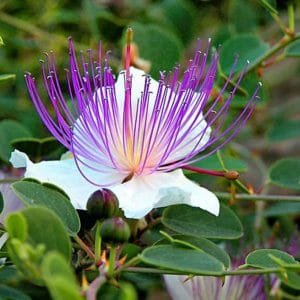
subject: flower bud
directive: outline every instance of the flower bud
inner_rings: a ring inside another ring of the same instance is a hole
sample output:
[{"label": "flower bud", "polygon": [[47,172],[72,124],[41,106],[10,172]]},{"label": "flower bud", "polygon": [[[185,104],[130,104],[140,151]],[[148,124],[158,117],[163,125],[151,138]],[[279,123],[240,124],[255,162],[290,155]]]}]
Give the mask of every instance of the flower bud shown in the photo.
[{"label": "flower bud", "polygon": [[86,207],[89,214],[97,219],[102,219],[109,218],[113,216],[118,212],[119,206],[118,200],[116,196],[111,190],[107,189],[103,188],[105,189],[95,191],[89,198]]},{"label": "flower bud", "polygon": [[122,218],[118,217],[113,217],[115,218],[108,219],[103,222],[101,226],[101,231],[100,233],[103,241],[113,244],[117,244],[127,242],[130,236],[130,228],[129,226]]}]

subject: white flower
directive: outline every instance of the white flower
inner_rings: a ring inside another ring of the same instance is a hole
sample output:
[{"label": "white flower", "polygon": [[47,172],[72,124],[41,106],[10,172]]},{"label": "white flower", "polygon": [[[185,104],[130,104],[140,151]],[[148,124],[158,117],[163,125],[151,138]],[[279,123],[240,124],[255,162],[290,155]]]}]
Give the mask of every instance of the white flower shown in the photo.
[{"label": "white flower", "polygon": [[[177,204],[185,204],[201,208],[210,212],[217,216],[219,212],[219,201],[213,193],[185,178],[181,169],[166,173],[155,172],[149,175],[134,177],[130,180],[124,183],[114,185],[109,187],[118,197],[120,206],[123,210],[126,217],[140,219],[154,208]],[[43,182],[48,182],[56,185],[64,190],[68,195],[75,208],[80,209],[85,209],[88,197],[99,188],[84,179],[78,169],[73,158],[64,159],[57,161],[45,161],[34,164],[29,159],[25,153],[16,150],[12,153],[10,161],[15,168],[26,168],[25,177],[34,178]],[[94,180],[101,182],[104,173],[94,173]],[[87,167],[85,172],[90,172]]]}]

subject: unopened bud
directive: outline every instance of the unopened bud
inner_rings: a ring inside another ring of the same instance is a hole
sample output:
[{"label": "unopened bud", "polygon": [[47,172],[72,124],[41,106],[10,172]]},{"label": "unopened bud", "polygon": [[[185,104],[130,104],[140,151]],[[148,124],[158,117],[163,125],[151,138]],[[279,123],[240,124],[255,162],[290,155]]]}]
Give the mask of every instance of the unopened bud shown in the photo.
[{"label": "unopened bud", "polygon": [[225,173],[224,172],[224,177],[229,180],[235,180],[239,178],[239,173],[236,171],[229,171]]},{"label": "unopened bud", "polygon": [[108,219],[103,222],[101,226],[101,230],[100,233],[103,241],[104,241],[111,244],[117,244],[127,242],[130,236],[130,228],[129,226],[122,218],[118,217],[113,217],[115,218]]},{"label": "unopened bud", "polygon": [[95,191],[89,198],[86,207],[89,214],[97,219],[102,219],[109,218],[115,215],[118,211],[119,207],[118,200],[116,196],[111,190],[107,189],[103,188],[105,189]]}]

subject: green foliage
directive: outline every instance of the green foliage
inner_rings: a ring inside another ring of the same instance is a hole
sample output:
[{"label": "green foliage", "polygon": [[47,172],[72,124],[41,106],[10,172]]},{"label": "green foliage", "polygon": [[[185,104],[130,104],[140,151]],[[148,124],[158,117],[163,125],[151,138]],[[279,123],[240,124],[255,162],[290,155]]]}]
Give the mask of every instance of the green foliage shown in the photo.
[{"label": "green foliage", "polygon": [[189,1],[183,0],[164,0],[159,4],[159,8],[161,9],[164,16],[171,24],[170,29],[174,30],[182,40],[185,43],[189,41],[193,32],[195,20],[195,7]]},{"label": "green foliage", "polygon": [[0,84],[4,83],[5,82],[10,80],[14,80],[16,77],[16,75],[14,74],[1,74],[0,77]]},{"label": "green foliage", "polygon": [[130,24],[134,31],[134,41],[137,45],[142,58],[150,61],[151,65],[150,73],[156,80],[159,76],[159,71],[165,70],[166,71],[171,71],[175,64],[179,62],[181,53],[183,48],[181,41],[171,32],[154,24],[144,24],[136,22]]},{"label": "green foliage", "polygon": [[269,171],[269,174],[270,180],[273,184],[286,188],[299,190],[300,188],[300,160],[298,159],[286,158],[288,159],[282,159],[278,161],[273,165],[271,167]]},{"label": "green foliage", "polygon": [[265,210],[264,215],[268,217],[271,216],[290,215],[298,215],[300,212],[300,203],[296,202],[281,201],[283,202],[276,203],[271,206]]},{"label": "green foliage", "polygon": [[35,161],[37,161],[45,157],[49,157],[52,153],[57,151],[57,150],[62,148],[60,144],[57,140],[52,137],[48,137],[46,138],[41,139],[35,138],[22,138],[14,139],[11,144],[14,148],[20,150],[18,151],[24,152]]},{"label": "green foliage", "polygon": [[270,268],[282,268],[278,275],[282,282],[286,285],[296,290],[300,290],[300,276],[288,270],[300,270],[300,263],[297,261],[290,255],[284,252],[280,251],[276,249],[260,249],[250,253],[247,257],[246,260],[247,265],[259,268],[267,269]]},{"label": "green foliage", "polygon": [[267,132],[267,136],[270,141],[273,142],[277,142],[286,140],[292,138],[296,138],[300,136],[300,130],[299,132],[300,125],[300,121],[296,120],[278,120],[276,124]]},{"label": "green foliage", "polygon": [[[216,217],[200,209],[181,205],[158,209],[138,222],[130,220],[131,235],[129,243],[118,243],[117,257],[113,257],[111,247],[103,240],[95,239],[94,219],[82,211],[76,212],[64,191],[55,186],[30,179],[13,183],[11,188],[25,205],[25,210],[8,215],[4,228],[10,237],[0,252],[0,299],[83,299],[86,292],[94,292],[94,298],[129,300],[155,298],[157,289],[162,289],[162,280],[156,273],[166,272],[189,275],[215,275],[226,279],[229,274],[274,273],[281,281],[281,286],[265,286],[265,291],[272,288],[275,297],[291,299],[298,296],[300,283],[299,264],[292,256],[286,253],[291,237],[297,239],[297,225],[299,212],[300,168],[296,140],[299,136],[299,112],[298,81],[300,48],[298,27],[299,17],[299,3],[295,1],[255,0],[198,1],[194,0],[112,1],[13,1],[3,0],[0,5],[0,147],[1,175],[5,184],[13,178],[22,176],[21,171],[12,171],[9,162],[10,153],[15,148],[27,153],[33,161],[60,157],[62,148],[43,126],[29,98],[24,81],[24,70],[34,74],[45,107],[51,115],[55,114],[44,88],[38,58],[44,58],[42,52],[54,51],[58,74],[63,96],[70,102],[64,68],[68,68],[67,36],[73,36],[77,51],[93,48],[95,61],[100,39],[105,51],[111,50],[109,63],[116,75],[123,67],[122,54],[125,42],[124,33],[130,25],[134,30],[134,41],[138,48],[139,57],[150,63],[152,76],[158,80],[160,71],[170,72],[177,63],[181,64],[179,79],[194,54],[197,38],[201,37],[204,46],[208,36],[216,49],[222,44],[217,75],[209,103],[217,97],[231,69],[236,53],[239,57],[234,76],[220,100],[223,105],[248,59],[249,66],[226,115],[225,129],[229,121],[233,122],[248,102],[259,81],[263,82],[255,112],[237,138],[234,145],[221,151],[222,160],[216,154],[199,161],[193,166],[214,171],[235,170],[243,173],[239,181],[229,181],[185,171],[196,182],[223,196],[220,215]],[[279,249],[261,249],[250,252],[243,267],[228,270],[231,256],[233,265],[261,243],[265,247],[275,247]],[[282,195],[264,195],[264,191],[276,193],[278,189],[268,188],[269,183],[292,190],[293,196],[287,196],[285,190],[280,190]],[[117,267],[107,274],[108,260],[111,265],[114,259]],[[102,254],[101,259],[94,257],[96,247]],[[10,196],[1,184],[5,201]],[[3,200],[0,192],[0,213],[3,208]],[[269,200],[266,206],[256,200]],[[293,256],[299,257],[299,249],[294,250]],[[0,237],[3,243],[6,234]],[[88,287],[84,284],[86,275]],[[243,195],[253,190],[253,194]],[[238,149],[233,155],[232,149]],[[208,152],[216,145],[211,145]]]},{"label": "green foliage", "polygon": [[246,259],[246,264],[250,266],[261,268],[274,268],[278,267],[278,263],[276,259],[278,259],[286,264],[299,264],[292,256],[282,251],[275,249],[260,249],[254,251],[249,254],[248,255]]},{"label": "green foliage", "polygon": [[222,49],[220,61],[220,65],[223,72],[228,75],[234,62],[234,54],[238,54],[238,61],[235,70],[236,72],[240,72],[245,66],[248,59],[250,63],[248,68],[256,64],[265,54],[269,48],[267,44],[254,34],[242,34],[235,37],[229,39],[223,44]]},{"label": "green foliage", "polygon": [[156,266],[160,268],[164,268],[168,270],[173,270],[185,273],[192,273],[198,275],[220,275],[224,269],[222,263],[212,256],[202,251],[186,248],[181,247],[173,245],[161,245],[148,248],[144,250],[140,257],[143,262]]},{"label": "green foliage", "polygon": [[165,226],[179,233],[180,233],[196,237],[201,237],[217,239],[236,239],[242,236],[243,232],[241,223],[233,211],[224,205],[221,204],[220,213],[218,217],[198,208],[183,205],[175,206],[171,206],[165,209],[162,217],[162,221]]},{"label": "green foliage", "polygon": [[59,190],[55,187],[47,185],[34,182],[20,181],[13,184],[12,187],[13,190],[25,206],[42,206],[46,207],[54,212],[61,220],[64,224],[68,232],[71,236],[75,235],[80,229],[80,222],[79,217],[76,211],[72,205],[69,199]]},{"label": "green foliage", "polygon": [[[259,9],[258,7],[254,7],[252,6],[250,1],[244,0],[232,0],[234,1],[230,1],[230,4],[228,10],[228,15],[230,24],[234,27],[235,31],[239,33],[252,32],[255,30],[258,23],[258,17],[257,10]],[[241,19],[241,15],[242,13],[243,17]]]},{"label": "green foliage", "polygon": [[[213,155],[207,157],[191,165],[201,168],[211,170],[220,171],[224,171],[224,169],[217,154],[213,154]],[[238,172],[243,172],[247,171],[247,164],[243,161],[240,159],[230,155],[226,154],[222,155],[222,158],[226,165],[225,164],[226,169],[231,170],[240,171]]]},{"label": "green foliage", "polygon": [[10,287],[0,284],[0,299],[11,299],[26,300],[30,300],[31,298],[19,290],[18,290],[14,288]]},{"label": "green foliage", "polygon": [[[45,247],[45,251],[48,252],[54,250],[60,252],[68,261],[71,256],[71,244],[63,223],[50,209],[43,207],[37,207],[33,206],[24,209],[20,212],[16,212],[10,215],[6,223],[10,237],[14,243],[10,242],[11,247],[11,251],[18,252],[17,256],[22,259],[23,256],[22,251],[26,251],[24,255],[27,257],[26,250],[19,248],[19,244],[15,241],[20,241],[20,237],[22,238],[21,242],[25,242],[29,245],[34,248],[41,246]],[[26,223],[27,233],[24,229],[22,234],[18,233],[22,227],[19,227],[20,222],[24,223],[24,218]],[[26,238],[24,241],[24,235]],[[28,251],[32,251],[29,248]]]},{"label": "green foliage", "polygon": [[18,138],[25,137],[30,137],[31,135],[30,131],[21,124],[20,123],[13,120],[2,120],[0,123],[0,159],[6,162],[8,162],[10,157],[10,153],[11,153],[13,149],[11,144],[13,140]]},{"label": "green foliage", "polygon": [[300,40],[296,41],[289,45],[285,50],[285,55],[288,57],[299,57],[300,55],[300,41],[298,41]]},{"label": "green foliage", "polygon": [[180,245],[184,245],[191,248],[192,249],[206,252],[208,254],[214,257],[218,260],[227,268],[229,268],[230,264],[230,259],[228,254],[222,249],[217,245],[211,241],[207,239],[198,237],[194,237],[183,235],[173,235],[172,237],[174,245],[175,244]]},{"label": "green foliage", "polygon": [[68,263],[62,255],[56,252],[49,252],[43,260],[41,268],[42,270],[42,275],[51,294],[53,300],[58,300],[71,299],[78,300],[83,298],[80,294],[80,290],[75,277],[73,271]]}]

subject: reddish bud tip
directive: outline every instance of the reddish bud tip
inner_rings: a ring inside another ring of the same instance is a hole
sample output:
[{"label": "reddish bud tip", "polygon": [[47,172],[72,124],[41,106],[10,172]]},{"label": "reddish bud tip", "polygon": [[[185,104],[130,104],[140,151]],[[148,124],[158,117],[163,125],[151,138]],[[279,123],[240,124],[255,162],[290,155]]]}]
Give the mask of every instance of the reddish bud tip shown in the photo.
[{"label": "reddish bud tip", "polygon": [[119,205],[118,200],[116,196],[111,190],[107,189],[103,188],[105,189],[95,191],[89,198],[86,207],[89,214],[97,219],[102,219],[109,218],[113,216],[117,213],[119,209]]},{"label": "reddish bud tip", "polygon": [[111,244],[118,244],[122,243],[127,242],[130,236],[130,228],[129,226],[122,218],[118,217],[113,217],[115,218],[108,219],[103,222],[101,226],[101,231],[100,233],[103,241],[104,241]]}]

